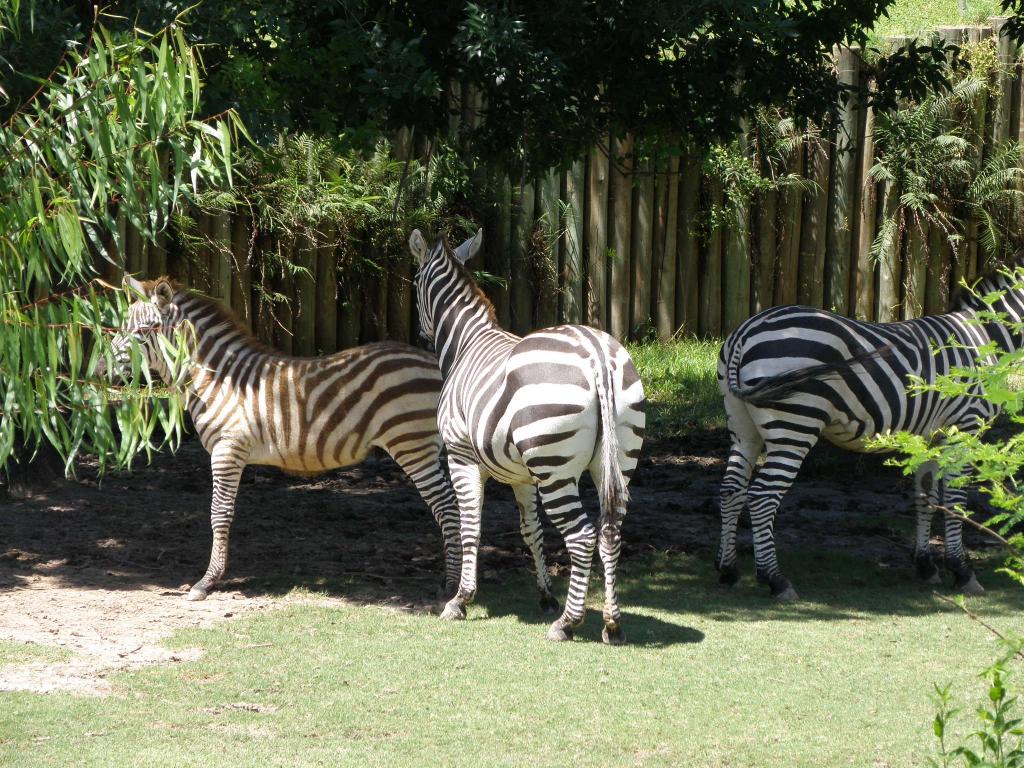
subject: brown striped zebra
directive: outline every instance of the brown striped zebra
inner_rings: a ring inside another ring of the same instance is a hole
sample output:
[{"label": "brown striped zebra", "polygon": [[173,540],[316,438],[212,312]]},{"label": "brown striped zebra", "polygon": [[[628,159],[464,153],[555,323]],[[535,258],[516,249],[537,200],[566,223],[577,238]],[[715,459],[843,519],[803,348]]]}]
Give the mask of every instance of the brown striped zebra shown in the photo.
[{"label": "brown striped zebra", "polygon": [[[131,371],[132,347],[139,348],[148,366],[168,384],[184,390],[189,411],[202,444],[211,455],[213,486],[211,513],[213,544],[209,566],[203,578],[188,591],[188,600],[202,600],[222,578],[227,563],[229,534],[240,477],[246,464],[270,465],[296,473],[315,473],[362,462],[373,446],[384,449],[413,481],[440,526],[444,541],[445,585],[450,595],[458,585],[461,565],[461,548],[457,507],[453,490],[440,464],[442,442],[435,423],[442,378],[434,355],[399,343],[375,343],[319,358],[294,358],[274,352],[252,337],[223,305],[162,277],[153,281],[129,280],[126,286],[139,297],[130,305],[125,323],[113,340],[113,354],[119,372]],[[160,337],[171,338],[181,329],[191,329],[190,358],[183,376],[174,373],[160,348]]]}]

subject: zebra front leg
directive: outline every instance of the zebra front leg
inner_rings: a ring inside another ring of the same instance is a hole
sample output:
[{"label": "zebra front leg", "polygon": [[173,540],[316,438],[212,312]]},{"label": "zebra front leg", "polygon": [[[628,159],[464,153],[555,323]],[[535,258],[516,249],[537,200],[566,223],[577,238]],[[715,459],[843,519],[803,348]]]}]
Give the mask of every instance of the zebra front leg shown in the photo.
[{"label": "zebra front leg", "polygon": [[540,607],[546,613],[556,614],[561,607],[552,592],[552,585],[547,570],[543,547],[543,533],[538,511],[536,486],[530,484],[512,486],[520,516],[520,528],[522,536],[532,555],[538,588],[540,593]]},{"label": "zebra front leg", "polygon": [[211,464],[213,476],[213,487],[211,509],[211,522],[213,541],[209,566],[203,578],[190,588],[186,600],[196,601],[205,599],[209,591],[220,582],[227,565],[230,527],[233,519],[236,494],[241,475],[246,463],[244,453],[234,445],[217,444],[211,452]]},{"label": "zebra front leg", "polygon": [[441,467],[439,445],[427,452],[413,450],[389,452],[413,482],[421,496],[428,505],[441,531],[443,539],[444,572],[441,579],[441,599],[447,600],[454,596],[458,588],[461,573],[462,551],[459,528],[459,514],[457,501],[451,483]]},{"label": "zebra front leg", "polygon": [[930,462],[919,468],[915,474],[916,496],[915,500],[916,518],[916,535],[913,559],[917,577],[929,584],[940,584],[941,580],[937,566],[930,550],[931,527],[938,498],[938,482],[935,465]]},{"label": "zebra front leg", "polygon": [[[970,566],[963,546],[962,531],[963,527],[962,522],[958,517],[947,513],[945,517],[944,538],[944,558],[945,566],[954,576],[954,587],[964,595],[977,595],[985,591],[977,580],[973,570]],[[966,501],[966,492],[961,488],[953,488],[948,485],[947,478],[943,478],[942,485],[944,505],[947,509],[956,510]]]},{"label": "zebra front leg", "polygon": [[459,505],[462,555],[461,572],[459,586],[455,596],[448,601],[441,615],[441,619],[452,620],[466,619],[466,606],[472,602],[475,597],[477,586],[477,562],[480,538],[484,475],[480,466],[449,453],[449,472]]},{"label": "zebra front leg", "polygon": [[584,511],[579,498],[578,481],[559,478],[539,486],[540,499],[548,516],[564,537],[571,562],[570,582],[563,613],[549,628],[547,639],[555,641],[564,641],[573,639],[573,631],[583,620],[589,577],[597,536],[594,526]]},{"label": "zebra front leg", "polygon": [[775,516],[782,498],[791,486],[807,453],[817,440],[818,433],[811,435],[794,431],[787,435],[785,441],[767,443],[765,460],[750,486],[748,494],[754,549],[756,573],[759,582],[770,586],[772,596],[781,602],[794,602],[800,599],[789,581],[779,569],[773,531]]},{"label": "zebra front leg", "polygon": [[763,442],[757,429],[746,410],[746,405],[732,396],[732,402],[727,401],[732,446],[725,473],[720,488],[720,538],[714,566],[720,573],[719,582],[732,587],[738,580],[738,570],[736,564],[736,532],[740,516],[746,506],[748,487]]}]

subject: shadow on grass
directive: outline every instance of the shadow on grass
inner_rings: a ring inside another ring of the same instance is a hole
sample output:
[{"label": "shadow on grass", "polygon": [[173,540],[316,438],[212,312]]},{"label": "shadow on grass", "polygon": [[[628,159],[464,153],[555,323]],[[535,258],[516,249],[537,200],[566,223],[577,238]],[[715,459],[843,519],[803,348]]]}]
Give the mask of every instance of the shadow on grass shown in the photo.
[{"label": "shadow on grass", "polygon": [[[960,610],[937,597],[955,598],[956,593],[948,580],[941,586],[926,585],[914,579],[910,567],[887,567],[873,560],[831,553],[804,552],[788,554],[782,566],[802,599],[797,603],[781,604],[771,598],[767,587],[757,583],[751,574],[745,573],[737,585],[730,588],[721,586],[709,560],[690,556],[656,555],[630,562],[627,576],[622,580],[621,601],[624,606],[654,610],[700,614],[718,621],[837,621],[858,619],[868,615],[917,616]],[[1017,616],[1024,608],[1024,591],[1004,575],[994,572],[1002,560],[995,556],[983,556],[972,561],[979,579],[986,588],[984,596],[969,598],[968,607],[985,615],[1002,614]],[[752,569],[750,558],[741,557],[740,567]]]}]

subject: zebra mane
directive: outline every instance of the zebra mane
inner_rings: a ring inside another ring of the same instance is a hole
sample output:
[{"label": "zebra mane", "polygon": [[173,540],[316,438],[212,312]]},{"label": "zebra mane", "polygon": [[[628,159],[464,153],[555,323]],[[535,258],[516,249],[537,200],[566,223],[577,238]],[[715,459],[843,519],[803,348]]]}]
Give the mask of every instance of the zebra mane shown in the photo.
[{"label": "zebra mane", "polygon": [[496,311],[494,305],[479,286],[468,269],[454,255],[454,250],[450,245],[447,236],[447,232],[442,233],[441,239],[445,255],[459,274],[471,287],[477,299],[481,302],[485,309],[489,320],[493,323],[497,324],[497,320]]},{"label": "zebra mane", "polygon": [[191,302],[200,305],[209,318],[204,321],[211,328],[226,326],[251,345],[267,352],[273,351],[269,346],[254,336],[245,326],[235,312],[221,302],[194,289],[189,288],[180,282],[168,276],[162,276],[155,279],[141,282],[147,296],[151,296],[156,285],[162,281],[169,283],[173,290],[177,305],[182,303],[178,297],[185,297]]}]

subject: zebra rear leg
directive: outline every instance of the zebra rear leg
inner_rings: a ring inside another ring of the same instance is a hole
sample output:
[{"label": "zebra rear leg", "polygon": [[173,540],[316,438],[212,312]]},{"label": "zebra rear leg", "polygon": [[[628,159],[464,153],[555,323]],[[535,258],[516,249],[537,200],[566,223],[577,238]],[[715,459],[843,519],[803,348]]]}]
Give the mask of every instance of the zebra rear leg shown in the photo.
[{"label": "zebra rear leg", "polygon": [[585,601],[597,535],[594,525],[583,510],[579,495],[578,480],[565,478],[553,479],[546,478],[543,484],[539,486],[540,499],[548,516],[563,536],[571,561],[570,583],[563,613],[548,629],[547,638],[554,641],[566,641],[574,638],[574,629],[582,623],[585,609]]},{"label": "zebra rear leg", "polygon": [[538,513],[537,488],[532,484],[512,486],[520,516],[520,528],[522,536],[530,551],[533,558],[537,584],[540,595],[540,606],[543,612],[551,614],[559,613],[560,605],[553,593],[551,581],[547,569],[543,548],[543,531]]},{"label": "zebra rear leg", "polygon": [[781,602],[796,602],[799,597],[789,580],[782,573],[778,565],[773,529],[775,517],[783,496],[793,483],[797,473],[811,447],[817,442],[819,431],[807,432],[803,426],[800,432],[791,431],[784,440],[766,440],[766,454],[764,463],[756,473],[748,492],[757,580],[770,586],[772,596]]},{"label": "zebra rear leg", "polygon": [[[962,533],[963,527],[961,519],[946,513],[944,532],[944,559],[946,568],[954,575],[954,587],[964,595],[976,595],[984,593],[984,589],[977,580],[974,571],[970,566],[963,546]],[[966,499],[966,492],[960,488],[951,488],[943,478],[942,485],[944,501],[947,508],[953,510],[962,505]]]},{"label": "zebra rear leg", "polygon": [[241,450],[232,445],[217,444],[211,452],[211,463],[213,478],[213,485],[211,509],[211,523],[213,539],[210,561],[206,572],[202,579],[191,587],[185,598],[190,601],[200,601],[206,598],[210,590],[220,582],[227,567],[229,535],[234,513],[235,500],[241,475],[246,463],[245,458]]},{"label": "zebra rear leg", "polygon": [[740,516],[746,506],[748,489],[757,458],[763,445],[763,440],[744,403],[729,393],[725,399],[732,446],[726,469],[720,488],[720,538],[714,566],[720,573],[719,582],[730,587],[737,582],[739,577],[736,561],[736,532]]},{"label": "zebra rear leg", "polygon": [[938,502],[938,484],[935,464],[929,463],[919,468],[915,474],[916,496],[915,500],[916,516],[916,534],[913,560],[916,576],[927,584],[940,584],[941,579],[937,565],[930,549],[931,528],[936,506]]},{"label": "zebra rear leg", "polygon": [[461,571],[462,549],[460,537],[458,504],[451,484],[440,463],[440,446],[432,442],[427,445],[403,450],[385,448],[413,482],[421,496],[427,504],[442,534],[444,567],[439,590],[440,599],[447,601],[454,596],[458,589]]},{"label": "zebra rear leg", "polygon": [[441,618],[447,620],[464,620],[467,614],[466,607],[475,597],[477,586],[477,561],[480,539],[484,476],[480,466],[449,453],[449,472],[459,506],[461,536],[462,558],[459,587],[454,597],[449,600],[441,614]]},{"label": "zebra rear leg", "polygon": [[604,568],[605,582],[605,603],[603,613],[604,626],[602,630],[602,639],[606,644],[620,645],[625,643],[625,636],[621,626],[621,611],[617,601],[617,565],[621,550],[621,525],[627,510],[623,505],[611,510],[602,510],[598,540],[599,554]]}]

